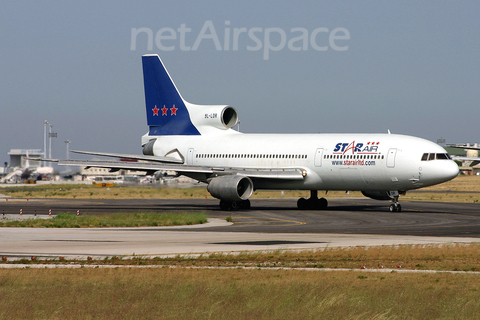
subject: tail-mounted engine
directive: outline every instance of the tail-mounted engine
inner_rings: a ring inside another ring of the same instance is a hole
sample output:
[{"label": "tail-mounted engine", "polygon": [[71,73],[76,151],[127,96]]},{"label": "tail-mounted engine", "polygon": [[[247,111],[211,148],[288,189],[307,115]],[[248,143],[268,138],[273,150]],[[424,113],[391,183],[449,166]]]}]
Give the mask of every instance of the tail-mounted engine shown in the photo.
[{"label": "tail-mounted engine", "polygon": [[253,183],[249,177],[238,175],[226,175],[213,178],[209,183],[207,189],[213,197],[223,200],[230,201],[237,201],[246,200],[252,195],[254,187]]},{"label": "tail-mounted engine", "polygon": [[143,145],[143,154],[146,155],[153,156],[154,154],[153,149],[156,139],[152,139],[147,142],[147,143]]},{"label": "tail-mounted engine", "polygon": [[230,129],[235,126],[238,122],[238,114],[236,110],[232,107],[227,105],[192,105],[191,103],[189,110],[194,111],[190,113],[192,120],[196,127],[201,126],[209,126],[224,130]]}]

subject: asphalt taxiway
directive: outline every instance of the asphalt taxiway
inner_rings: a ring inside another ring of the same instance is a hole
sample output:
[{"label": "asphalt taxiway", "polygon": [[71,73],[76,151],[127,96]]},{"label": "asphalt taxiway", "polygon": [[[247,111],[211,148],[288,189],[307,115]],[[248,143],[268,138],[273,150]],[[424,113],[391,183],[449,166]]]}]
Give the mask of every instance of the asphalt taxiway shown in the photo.
[{"label": "asphalt taxiway", "polygon": [[[480,241],[480,204],[437,203],[433,202],[402,202],[403,212],[389,213],[388,202],[381,202],[365,198],[329,199],[329,209],[320,211],[300,211],[296,209],[296,199],[252,199],[252,209],[245,211],[220,211],[216,199],[161,199],[117,200],[64,200],[58,199],[0,200],[0,214],[17,215],[21,208],[23,215],[48,215],[49,209],[55,214],[61,212],[88,214],[102,214],[116,212],[205,211],[210,219],[210,223],[200,226],[165,228],[44,229],[32,228],[0,228],[0,254],[12,258],[33,256],[42,257],[74,257],[78,258],[111,256],[197,254],[205,252],[224,252],[256,250],[296,249],[340,246],[445,243]],[[225,221],[226,216],[233,217],[233,224]]]}]

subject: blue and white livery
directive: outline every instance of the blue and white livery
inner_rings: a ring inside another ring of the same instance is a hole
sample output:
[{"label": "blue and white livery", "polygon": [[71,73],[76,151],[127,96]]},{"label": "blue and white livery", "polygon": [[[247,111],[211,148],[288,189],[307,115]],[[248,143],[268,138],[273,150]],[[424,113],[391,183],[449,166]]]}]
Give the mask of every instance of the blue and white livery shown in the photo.
[{"label": "blue and white livery", "polygon": [[208,191],[220,201],[220,207],[225,210],[250,207],[249,199],[255,189],[310,190],[310,198],[297,200],[298,209],[323,209],[327,207],[327,199],[317,197],[318,190],[340,190],[361,191],[365,196],[380,200],[391,200],[390,211],[401,211],[398,196],[410,190],[437,184],[450,180],[458,175],[459,168],[442,147],[432,142],[411,136],[390,134],[243,134],[232,129],[238,122],[238,113],[233,107],[226,105],[195,105],[183,99],[158,55],[149,54],[142,57],[148,132],[142,137],[143,155],[132,155],[75,151],[79,153],[146,160],[145,162],[131,163],[116,161],[60,161],[60,164],[70,165],[74,164],[119,169],[143,170],[151,173],[161,170],[170,170],[208,184]]}]

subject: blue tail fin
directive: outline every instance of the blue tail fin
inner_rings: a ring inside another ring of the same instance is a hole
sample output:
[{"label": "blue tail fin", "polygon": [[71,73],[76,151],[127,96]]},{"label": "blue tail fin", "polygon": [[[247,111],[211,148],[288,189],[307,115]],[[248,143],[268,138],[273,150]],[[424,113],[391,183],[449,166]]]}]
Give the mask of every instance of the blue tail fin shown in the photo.
[{"label": "blue tail fin", "polygon": [[184,101],[158,55],[149,54],[142,57],[146,106],[147,122],[149,129],[149,135],[199,135],[199,132],[191,121],[189,113]]}]

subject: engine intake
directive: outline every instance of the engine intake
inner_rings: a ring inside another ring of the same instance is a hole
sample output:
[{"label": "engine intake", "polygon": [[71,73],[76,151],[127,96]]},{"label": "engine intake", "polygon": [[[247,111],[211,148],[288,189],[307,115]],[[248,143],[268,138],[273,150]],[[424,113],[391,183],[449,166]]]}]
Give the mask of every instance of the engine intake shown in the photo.
[{"label": "engine intake", "polygon": [[213,178],[208,185],[207,189],[213,197],[221,200],[232,201],[237,201],[246,200],[252,195],[254,187],[251,179],[245,176],[235,175],[227,175]]},{"label": "engine intake", "polygon": [[232,107],[227,105],[197,105],[189,104],[189,108],[196,111],[189,113],[192,119],[195,126],[209,126],[224,130],[227,130],[235,126],[238,122],[238,114],[236,110]]},{"label": "engine intake", "polygon": [[238,114],[236,110],[232,107],[231,106],[227,106],[222,110],[221,115],[221,119],[224,126],[228,128],[232,128],[234,126],[238,123]]}]

